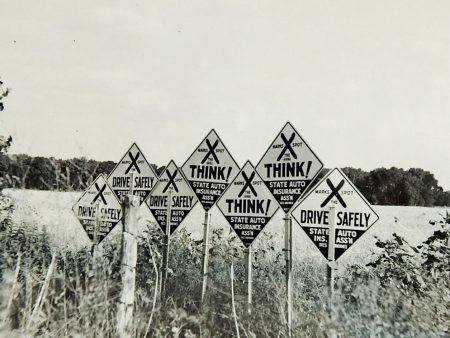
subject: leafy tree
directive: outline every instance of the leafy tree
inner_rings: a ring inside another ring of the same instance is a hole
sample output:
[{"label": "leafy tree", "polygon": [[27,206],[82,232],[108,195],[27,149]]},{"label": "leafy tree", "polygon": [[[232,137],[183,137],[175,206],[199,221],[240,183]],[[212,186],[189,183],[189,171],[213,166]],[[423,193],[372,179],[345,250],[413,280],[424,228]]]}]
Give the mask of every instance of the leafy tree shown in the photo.
[{"label": "leafy tree", "polygon": [[[11,136],[7,137],[0,135],[0,153],[6,153],[12,142],[12,140]],[[9,92],[10,92],[10,88],[5,87],[4,88],[3,83],[0,79],[0,111],[4,110],[3,98],[7,96],[8,96]]]}]

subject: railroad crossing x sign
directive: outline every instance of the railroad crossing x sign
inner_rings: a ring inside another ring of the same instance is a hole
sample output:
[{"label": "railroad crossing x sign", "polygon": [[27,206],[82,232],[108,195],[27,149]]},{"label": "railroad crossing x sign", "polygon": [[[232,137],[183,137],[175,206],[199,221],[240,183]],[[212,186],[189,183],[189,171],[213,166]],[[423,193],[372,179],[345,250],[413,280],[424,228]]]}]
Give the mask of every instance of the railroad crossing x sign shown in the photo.
[{"label": "railroad crossing x sign", "polygon": [[187,160],[182,167],[184,174],[203,207],[207,211],[211,208],[229,185],[238,172],[239,168],[235,161],[213,128],[207,135]]},{"label": "railroad crossing x sign", "polygon": [[130,191],[130,172],[134,170],[133,194],[140,197],[140,205],[145,200],[156,183],[158,177],[151,165],[148,162],[136,143],[134,143],[117,164],[108,177],[108,182],[112,188],[116,196],[117,196],[121,202]]},{"label": "railroad crossing x sign", "polygon": [[337,259],[348,249],[377,221],[379,217],[368,202],[341,170],[336,168],[332,170],[306,195],[292,211],[292,215],[323,255],[328,259],[328,251],[329,237],[330,206],[334,206],[336,210],[335,239],[335,259]]},{"label": "railroad crossing x sign", "polygon": [[228,222],[246,247],[249,247],[267,224],[278,209],[275,199],[268,189],[264,184],[251,163],[247,161],[244,166],[217,202],[218,207],[225,217]]},{"label": "railroad crossing x sign", "polygon": [[167,166],[161,175],[159,180],[149,196],[145,202],[164,234],[166,233],[167,215],[168,205],[170,202],[170,209],[171,213],[170,218],[170,233],[172,234],[179,226],[195,205],[197,203],[197,199],[194,193],[193,193],[182,172],[172,160]]},{"label": "railroad crossing x sign", "polygon": [[122,209],[120,203],[105,179],[104,175],[99,175],[75,204],[72,209],[75,215],[79,220],[91,241],[94,241],[95,226],[97,219],[97,204],[99,212],[98,219],[99,224],[98,233],[98,243],[100,243],[108,234],[117,223],[119,223],[122,217]]},{"label": "railroad crossing x sign", "polygon": [[293,126],[288,122],[283,128],[269,147],[256,167],[258,173],[276,199],[279,204],[285,212],[288,212],[319,173],[323,166],[323,164]]}]

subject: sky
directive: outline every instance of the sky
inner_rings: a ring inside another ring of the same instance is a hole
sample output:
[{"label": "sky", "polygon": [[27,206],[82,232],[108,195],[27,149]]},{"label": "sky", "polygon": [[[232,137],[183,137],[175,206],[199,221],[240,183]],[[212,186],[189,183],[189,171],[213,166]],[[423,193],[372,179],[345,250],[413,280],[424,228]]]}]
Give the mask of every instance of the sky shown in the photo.
[{"label": "sky", "polygon": [[445,190],[450,190],[450,2],[406,0],[304,1],[215,1],[114,1],[15,0],[2,2],[0,14],[0,77],[13,92],[4,100],[5,109],[0,115],[0,135],[12,135],[14,142],[9,152],[60,158],[84,157],[118,162],[133,142],[137,143],[150,162],[165,166],[172,158],[180,166],[213,127],[241,167],[248,158],[255,165],[286,122],[290,121],[327,168],[348,166],[370,170],[380,167],[422,168],[433,173]]}]

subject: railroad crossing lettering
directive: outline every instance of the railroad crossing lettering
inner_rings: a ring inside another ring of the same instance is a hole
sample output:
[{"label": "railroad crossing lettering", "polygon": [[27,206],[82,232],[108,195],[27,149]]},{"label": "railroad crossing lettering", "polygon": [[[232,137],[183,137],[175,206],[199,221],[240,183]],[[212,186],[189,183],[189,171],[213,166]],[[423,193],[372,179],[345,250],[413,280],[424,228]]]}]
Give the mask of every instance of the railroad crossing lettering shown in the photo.
[{"label": "railroad crossing lettering", "polygon": [[323,166],[323,164],[308,145],[290,123],[288,122],[283,128],[269,147],[256,167],[258,173],[285,212],[288,212],[319,173]]},{"label": "railroad crossing lettering", "polygon": [[180,169],[176,165],[172,160],[164,170],[158,182],[145,202],[164,234],[165,233],[167,221],[167,211],[170,203],[171,214],[170,217],[170,230],[171,234],[176,230],[195,205],[197,203],[197,199]]},{"label": "railroad crossing lettering", "polygon": [[335,259],[337,259],[349,248],[378,220],[378,216],[367,201],[340,169],[334,169],[329,172],[299,203],[296,208],[292,211],[292,215],[313,242],[326,258],[328,257],[328,232],[330,224],[330,206],[336,207],[335,227],[336,231],[335,242]]},{"label": "railroad crossing lettering", "polygon": [[182,170],[194,192],[205,210],[209,210],[216,202],[228,186],[239,170],[238,166],[213,128],[202,141],[183,165]]},{"label": "railroad crossing lettering", "polygon": [[272,217],[278,208],[274,198],[257,173],[251,163],[248,160],[244,166],[227,189],[219,199],[217,205],[233,229],[246,247],[250,246]]},{"label": "railroad crossing lettering", "polygon": [[[129,150],[125,154],[121,160],[117,164],[108,177],[108,182],[115,194],[119,199],[119,201],[123,201],[126,195],[130,193],[131,184],[133,184],[133,194],[140,197],[140,204],[142,204],[149,195],[156,183],[158,178],[152,166],[148,162],[136,143],[133,143]],[[133,182],[131,182],[131,172],[134,172],[134,177]]]},{"label": "railroad crossing lettering", "polygon": [[[95,225],[98,218],[98,241],[99,243],[107,236],[114,226],[118,224],[122,218],[122,209],[120,203],[103,175],[99,175],[75,204],[72,209],[75,215],[83,227],[92,242],[94,239]],[[97,204],[99,212],[97,216]]]}]

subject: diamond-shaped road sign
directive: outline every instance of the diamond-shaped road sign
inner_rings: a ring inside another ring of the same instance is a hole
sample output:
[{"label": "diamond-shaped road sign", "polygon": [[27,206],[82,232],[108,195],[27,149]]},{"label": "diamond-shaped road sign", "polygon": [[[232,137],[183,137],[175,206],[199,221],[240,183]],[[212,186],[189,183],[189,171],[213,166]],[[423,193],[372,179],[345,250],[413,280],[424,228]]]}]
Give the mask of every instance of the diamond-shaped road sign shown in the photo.
[{"label": "diamond-shaped road sign", "polygon": [[133,195],[140,196],[140,205],[145,200],[156,183],[158,178],[158,177],[154,170],[148,162],[139,148],[134,142],[129,150],[125,154],[112,171],[108,177],[108,182],[114,192],[121,202],[123,201],[125,196],[130,193],[130,172],[134,170],[134,176]]},{"label": "diamond-shaped road sign", "polygon": [[256,168],[258,173],[276,199],[283,210],[287,213],[319,173],[323,166],[322,162],[319,159],[290,123],[288,122],[277,136],[261,159]]},{"label": "diamond-shaped road sign", "polygon": [[278,206],[273,196],[264,184],[253,166],[248,160],[230,185],[217,202],[218,207],[225,217],[228,222],[246,247],[249,247],[266,225],[278,209]]},{"label": "diamond-shaped road sign", "polygon": [[368,202],[345,175],[341,170],[336,168],[332,170],[302,199],[292,212],[293,218],[297,221],[308,236],[327,259],[328,255],[328,245],[329,239],[328,235],[330,206],[335,206],[336,213],[335,220],[335,259],[337,259],[361,237],[379,218]]},{"label": "diamond-shaped road sign", "polygon": [[100,243],[108,234],[112,229],[122,218],[122,210],[121,205],[117,198],[107,183],[106,179],[103,175],[99,175],[75,204],[72,209],[78,219],[87,233],[89,238],[94,242],[94,236],[96,217],[97,203],[99,210],[99,216],[98,243]]},{"label": "diamond-shaped road sign", "polygon": [[238,166],[213,128],[203,140],[184,164],[182,168],[184,174],[204,209],[207,211],[213,206],[236,175],[239,169]]},{"label": "diamond-shaped road sign", "polygon": [[174,232],[182,222],[195,205],[197,202],[197,198],[191,189],[180,168],[172,161],[171,161],[161,175],[155,187],[145,202],[149,208],[163,232],[166,233],[167,214],[169,195],[170,197],[170,208],[171,212],[170,219],[170,235]]}]

